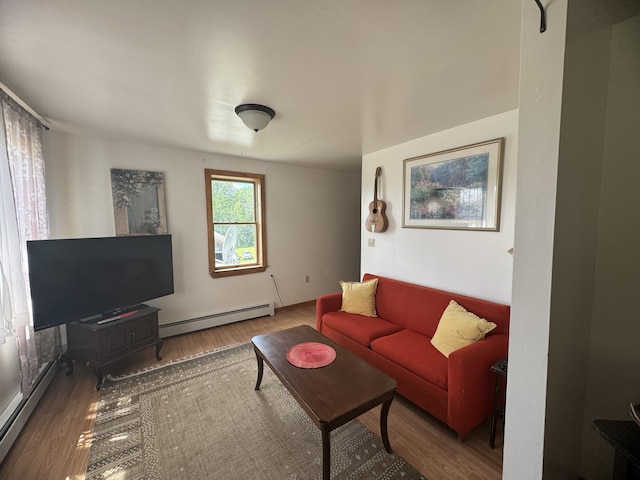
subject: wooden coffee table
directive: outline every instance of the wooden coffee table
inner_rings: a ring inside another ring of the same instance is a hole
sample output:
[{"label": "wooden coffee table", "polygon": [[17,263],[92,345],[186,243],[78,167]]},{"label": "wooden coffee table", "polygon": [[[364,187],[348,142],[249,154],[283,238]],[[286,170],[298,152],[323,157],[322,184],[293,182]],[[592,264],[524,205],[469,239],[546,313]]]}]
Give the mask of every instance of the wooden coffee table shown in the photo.
[{"label": "wooden coffee table", "polygon": [[[330,432],[378,405],[382,404],[380,427],[383,442],[386,452],[392,453],[388,438],[387,425],[388,412],[397,386],[394,380],[371,365],[332,341],[309,326],[305,325],[273,333],[255,336],[252,340],[258,363],[258,376],[255,389],[259,390],[263,375],[265,361],[321,431],[323,458],[323,480],[330,480]],[[304,369],[293,366],[286,358],[287,351],[293,346],[304,342],[319,342],[333,347],[337,354],[335,361],[328,366],[312,369]]]}]

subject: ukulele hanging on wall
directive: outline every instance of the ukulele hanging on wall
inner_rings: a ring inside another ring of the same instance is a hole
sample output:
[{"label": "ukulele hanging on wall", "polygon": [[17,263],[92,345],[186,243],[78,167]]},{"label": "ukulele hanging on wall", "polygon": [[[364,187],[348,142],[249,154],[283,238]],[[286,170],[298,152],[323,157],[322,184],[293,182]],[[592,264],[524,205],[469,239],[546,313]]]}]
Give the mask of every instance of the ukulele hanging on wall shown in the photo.
[{"label": "ukulele hanging on wall", "polygon": [[381,174],[381,167],[377,167],[374,180],[374,196],[373,200],[369,205],[369,213],[367,217],[365,227],[368,232],[379,233],[386,231],[387,227],[387,220],[385,216],[385,210],[386,206],[384,201],[378,200],[377,193],[377,189],[378,179]]}]

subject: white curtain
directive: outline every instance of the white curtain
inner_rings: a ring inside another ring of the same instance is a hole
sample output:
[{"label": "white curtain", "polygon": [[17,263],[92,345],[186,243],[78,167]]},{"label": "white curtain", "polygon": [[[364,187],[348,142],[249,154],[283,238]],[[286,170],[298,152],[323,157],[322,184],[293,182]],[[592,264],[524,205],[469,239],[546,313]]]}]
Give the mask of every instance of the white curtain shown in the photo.
[{"label": "white curtain", "polygon": [[[22,281],[22,273],[21,256],[15,210],[6,145],[6,138],[4,134],[4,118],[0,114],[0,194],[1,198],[0,225],[0,338],[0,344],[4,344],[7,337],[12,335],[14,314],[13,297],[12,287],[19,285]],[[18,291],[24,290],[23,286],[19,286]]]},{"label": "white curtain", "polygon": [[3,124],[0,158],[0,171],[2,208],[0,212],[0,253],[2,280],[2,323],[3,335],[12,334],[16,336],[20,358],[22,391],[25,398],[29,394],[42,365],[54,359],[60,349],[60,333],[58,327],[36,333],[33,329],[29,291],[26,241],[45,239],[49,236],[45,191],[44,162],[42,152],[42,125],[4,92],[0,89],[0,100]]}]

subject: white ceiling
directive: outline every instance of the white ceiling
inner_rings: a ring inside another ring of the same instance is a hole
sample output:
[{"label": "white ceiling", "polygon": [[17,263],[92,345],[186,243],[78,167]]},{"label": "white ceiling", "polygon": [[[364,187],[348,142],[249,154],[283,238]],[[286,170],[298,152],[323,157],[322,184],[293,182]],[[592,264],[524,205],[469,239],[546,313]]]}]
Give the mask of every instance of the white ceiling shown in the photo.
[{"label": "white ceiling", "polygon": [[[51,122],[52,130],[83,131],[144,142],[316,167],[359,171],[361,155],[517,107],[518,91],[521,2],[517,0],[262,0],[0,0],[0,81]],[[255,134],[244,126],[233,110],[240,103],[262,103],[276,110],[276,117],[266,129]]]}]

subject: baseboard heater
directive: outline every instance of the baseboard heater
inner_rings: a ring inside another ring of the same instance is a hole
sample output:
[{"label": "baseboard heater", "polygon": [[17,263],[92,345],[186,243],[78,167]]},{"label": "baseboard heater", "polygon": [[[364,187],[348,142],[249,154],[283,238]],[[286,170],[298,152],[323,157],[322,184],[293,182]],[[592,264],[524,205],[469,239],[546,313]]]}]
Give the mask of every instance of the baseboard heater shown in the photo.
[{"label": "baseboard heater", "polygon": [[2,462],[24,426],[49,385],[53,380],[57,371],[57,360],[53,360],[47,364],[46,368],[41,372],[33,387],[31,394],[27,399],[21,401],[13,413],[4,426],[0,430],[0,464]]},{"label": "baseboard heater", "polygon": [[235,322],[266,316],[274,316],[274,308],[273,301],[261,304],[221,312],[213,313],[190,319],[182,320],[159,325],[160,333],[160,337],[164,338],[172,336],[191,332]]}]

